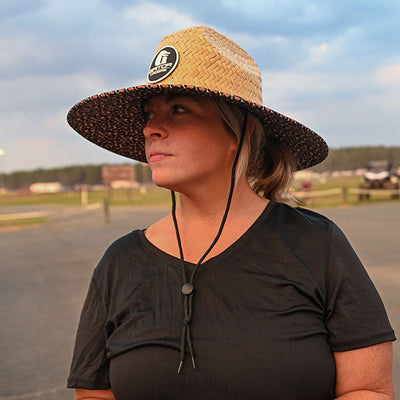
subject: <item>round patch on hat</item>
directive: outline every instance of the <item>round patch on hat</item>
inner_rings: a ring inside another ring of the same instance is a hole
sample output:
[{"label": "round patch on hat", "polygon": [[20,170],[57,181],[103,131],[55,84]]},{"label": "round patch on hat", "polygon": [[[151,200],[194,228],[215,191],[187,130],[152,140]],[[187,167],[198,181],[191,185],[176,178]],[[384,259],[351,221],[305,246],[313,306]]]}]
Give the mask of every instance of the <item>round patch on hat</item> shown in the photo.
[{"label": "round patch on hat", "polygon": [[177,50],[172,46],[165,46],[157,52],[151,63],[147,78],[148,82],[152,83],[156,83],[162,80],[172,73],[176,67],[178,63],[179,59],[179,55]]}]

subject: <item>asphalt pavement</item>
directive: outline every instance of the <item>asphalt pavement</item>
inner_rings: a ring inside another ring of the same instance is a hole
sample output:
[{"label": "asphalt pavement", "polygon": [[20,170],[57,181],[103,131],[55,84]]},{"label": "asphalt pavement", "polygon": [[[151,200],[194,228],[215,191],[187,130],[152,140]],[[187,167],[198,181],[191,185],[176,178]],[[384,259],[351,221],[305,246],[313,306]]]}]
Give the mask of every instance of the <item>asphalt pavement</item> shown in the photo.
[{"label": "asphalt pavement", "polygon": [[[1,328],[0,351],[2,358],[0,369],[0,400],[72,400],[74,392],[65,388],[79,314],[92,272],[104,250],[117,238],[137,228],[144,228],[168,212],[168,208],[158,207],[111,207],[111,222],[106,225],[101,208],[85,209],[47,206],[43,207],[12,208],[0,207],[0,213],[45,210],[51,214],[50,223],[17,230],[0,230],[0,314]],[[400,203],[318,210],[334,220],[344,231],[363,262],[381,294],[394,329],[400,336],[400,259],[399,255]],[[394,367],[396,391],[400,397],[400,342],[394,342],[395,358]]]}]

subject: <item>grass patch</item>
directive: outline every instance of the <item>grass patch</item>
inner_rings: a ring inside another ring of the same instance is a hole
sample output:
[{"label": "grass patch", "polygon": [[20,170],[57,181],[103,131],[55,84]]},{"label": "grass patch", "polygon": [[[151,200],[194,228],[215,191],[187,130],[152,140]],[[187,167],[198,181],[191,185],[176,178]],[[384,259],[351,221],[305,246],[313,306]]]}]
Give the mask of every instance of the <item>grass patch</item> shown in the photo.
[{"label": "grass patch", "polygon": [[24,194],[20,194],[8,193],[0,195],[0,206],[29,205],[45,205],[49,204],[64,205],[80,205],[80,193],[76,192],[69,192],[67,193],[45,194],[34,194],[30,193]]},{"label": "grass patch", "polygon": [[35,218],[20,218],[5,220],[0,220],[0,230],[2,229],[15,228],[20,228],[27,227],[40,224],[45,223],[49,220],[48,219],[43,217],[39,217]]},{"label": "grass patch", "polygon": [[[98,202],[102,203],[105,198],[109,200],[110,205],[114,206],[123,205],[141,206],[142,205],[162,205],[169,204],[170,200],[170,192],[166,190],[155,187],[151,187],[144,190],[137,189],[107,190],[89,190],[87,194],[87,203],[89,204]],[[0,206],[49,205],[78,206],[82,206],[82,196],[80,192],[64,192],[66,193],[44,194],[34,194],[30,193],[22,194],[8,193],[0,195]]]}]

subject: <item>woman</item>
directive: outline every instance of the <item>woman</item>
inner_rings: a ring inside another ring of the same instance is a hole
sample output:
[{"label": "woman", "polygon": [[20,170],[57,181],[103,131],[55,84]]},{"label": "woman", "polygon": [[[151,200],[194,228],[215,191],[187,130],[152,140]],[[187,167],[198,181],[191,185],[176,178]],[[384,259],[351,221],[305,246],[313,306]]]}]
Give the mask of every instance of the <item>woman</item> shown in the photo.
[{"label": "woman", "polygon": [[[68,121],[79,133],[104,148],[150,164],[154,183],[172,191],[172,213],[145,230],[134,231],[112,244],[95,270],[81,317],[68,386],[76,388],[77,399],[181,399],[189,396],[195,399],[393,399],[391,343],[395,338],[378,294],[350,245],[337,226],[321,215],[284,204],[293,172],[320,163],[327,155],[327,144],[316,134],[299,123],[262,106],[261,75],[255,63],[243,49],[211,28],[200,26],[175,33],[163,39],[150,67],[147,85],[95,96],[77,104],[70,111]],[[180,194],[176,205],[175,192]]]}]

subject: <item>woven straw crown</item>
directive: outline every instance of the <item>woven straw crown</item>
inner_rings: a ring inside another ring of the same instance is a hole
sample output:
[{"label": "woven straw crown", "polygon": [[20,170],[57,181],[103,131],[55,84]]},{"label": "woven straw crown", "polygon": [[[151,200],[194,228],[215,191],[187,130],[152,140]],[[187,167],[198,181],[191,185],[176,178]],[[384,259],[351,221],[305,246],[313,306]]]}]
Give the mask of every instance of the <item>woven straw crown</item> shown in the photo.
[{"label": "woven straw crown", "polygon": [[224,93],[234,94],[250,102],[262,104],[262,95],[261,74],[257,65],[247,52],[230,39],[210,28],[203,26],[190,28],[184,31],[184,35],[180,32],[169,35],[162,39],[158,48],[156,54],[163,48],[172,44],[180,56],[178,64],[174,71],[161,82],[164,84],[177,84],[190,85],[206,88]]},{"label": "woven straw crown", "polygon": [[169,93],[188,95],[198,95],[218,98],[222,98],[227,102],[245,108],[259,118],[264,127],[265,134],[283,143],[289,150],[297,162],[297,169],[304,169],[317,164],[326,158],[329,151],[325,141],[313,131],[301,124],[285,116],[262,105],[262,92],[261,75],[258,67],[248,53],[230,39],[211,28],[204,26],[196,26],[169,35],[162,39],[151,64],[147,78],[147,84],[109,92],[90,97],[78,103],[69,111],[67,119],[72,128],[92,142],[110,151],[139,161],[146,162],[143,130],[145,123],[143,108],[144,101],[154,95]]}]

